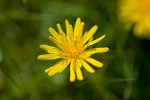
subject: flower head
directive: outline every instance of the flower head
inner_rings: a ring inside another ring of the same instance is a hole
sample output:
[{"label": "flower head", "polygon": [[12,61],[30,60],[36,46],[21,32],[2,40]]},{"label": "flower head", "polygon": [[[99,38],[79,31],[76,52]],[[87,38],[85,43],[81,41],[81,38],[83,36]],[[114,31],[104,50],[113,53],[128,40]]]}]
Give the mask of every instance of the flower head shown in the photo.
[{"label": "flower head", "polygon": [[134,34],[139,37],[149,38],[150,40],[150,0],[120,0],[119,5],[119,16],[121,20],[122,21],[127,22],[131,24],[132,24],[136,25],[134,27]]},{"label": "flower head", "polygon": [[98,42],[104,38],[106,36],[104,35],[94,40],[91,39],[93,39],[93,35],[96,31],[98,27],[96,25],[92,27],[89,31],[84,34],[83,33],[84,22],[83,21],[82,23],[80,18],[77,18],[74,28],[73,30],[72,24],[71,26],[68,21],[69,20],[65,20],[66,32],[66,33],[62,30],[61,26],[59,23],[57,24],[58,32],[57,32],[52,28],[50,26],[49,31],[52,36],[49,36],[49,39],[57,45],[57,47],[55,47],[43,44],[40,45],[40,48],[45,50],[49,53],[47,54],[39,55],[38,58],[40,60],[47,60],[60,59],[58,62],[49,68],[45,70],[46,74],[47,72],[49,76],[52,76],[63,71],[69,64],[70,66],[70,81],[75,81],[76,75],[78,80],[83,80],[83,76],[81,70],[83,66],[88,72],[92,73],[96,72],[95,71],[88,63],[100,68],[104,65],[100,62],[90,57],[92,55],[96,53],[101,53],[106,52],[110,49],[108,47],[96,48],[88,49],[86,48]]}]

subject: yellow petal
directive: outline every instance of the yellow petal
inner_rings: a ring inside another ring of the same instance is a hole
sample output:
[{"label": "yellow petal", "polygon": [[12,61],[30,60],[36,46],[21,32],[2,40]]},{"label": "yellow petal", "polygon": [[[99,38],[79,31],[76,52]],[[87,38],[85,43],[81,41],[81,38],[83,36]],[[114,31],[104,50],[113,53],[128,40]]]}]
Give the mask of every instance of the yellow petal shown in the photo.
[{"label": "yellow petal", "polygon": [[68,60],[64,61],[61,67],[60,67],[58,72],[60,73],[61,72],[69,65],[70,61],[71,60]]},{"label": "yellow petal", "polygon": [[105,36],[104,34],[103,36],[99,37],[99,38],[92,41],[87,44],[89,46],[94,44],[102,40]]},{"label": "yellow petal", "polygon": [[76,61],[77,66],[80,68],[82,67],[82,64],[80,60],[78,58]]},{"label": "yellow petal", "polygon": [[103,65],[104,64],[92,58],[88,58],[87,60],[86,58],[86,61],[97,67],[102,67]]},{"label": "yellow petal", "polygon": [[74,32],[74,36],[76,39],[79,35],[80,25],[81,19],[79,18],[78,17],[75,23]]},{"label": "yellow petal", "polygon": [[38,58],[40,60],[46,60],[57,59],[62,58],[57,54],[42,54],[44,55],[39,55]]},{"label": "yellow petal", "polygon": [[74,70],[70,70],[70,81],[73,82],[75,81],[75,74]]},{"label": "yellow petal", "polygon": [[93,38],[93,36],[89,39],[88,44],[92,42]]},{"label": "yellow petal", "polygon": [[70,34],[68,34],[71,39],[75,39],[73,37],[73,29],[72,25],[69,25],[69,31],[68,29],[69,33]]},{"label": "yellow petal", "polygon": [[42,45],[41,43],[40,48],[45,50],[49,53],[58,53],[59,51],[59,49],[55,47],[43,44]]},{"label": "yellow petal", "polygon": [[70,29],[70,25],[68,20],[65,20],[66,32],[68,36],[70,32],[69,33]]},{"label": "yellow petal", "polygon": [[51,36],[49,36],[49,39],[54,43],[57,45],[60,45],[60,41],[59,41],[53,37]]},{"label": "yellow petal", "polygon": [[49,39],[54,43],[60,48],[63,48],[62,43],[62,42],[56,40],[54,37],[50,36],[49,35]]},{"label": "yellow petal", "polygon": [[54,68],[51,69],[48,73],[49,76],[51,76],[55,75],[58,71],[58,69],[54,67]]},{"label": "yellow petal", "polygon": [[84,44],[92,37],[90,36],[94,36],[93,35],[96,31],[98,27],[98,25],[97,27],[96,25],[92,27],[86,35],[85,33],[83,37],[82,40],[83,38],[82,43]]},{"label": "yellow petal", "polygon": [[47,73],[52,69],[54,68],[52,67],[49,68],[44,71]]},{"label": "yellow petal", "polygon": [[50,27],[49,30],[49,31],[52,35],[54,37],[59,41],[60,41],[60,36],[54,29]]},{"label": "yellow petal", "polygon": [[65,34],[63,30],[62,29],[61,25],[58,23],[57,26],[58,30],[60,34],[65,36]]},{"label": "yellow petal", "polygon": [[56,47],[50,46],[48,45],[42,44],[41,43],[40,48],[45,50],[54,49],[58,49]]},{"label": "yellow petal", "polygon": [[88,72],[93,73],[96,71],[88,65],[83,59],[82,61],[81,61],[83,66]]},{"label": "yellow petal", "polygon": [[80,60],[78,58],[75,63],[76,65],[76,73],[78,80],[83,80],[83,76],[81,70],[82,64]]},{"label": "yellow petal", "polygon": [[81,39],[83,31],[84,26],[84,22],[81,22],[80,27],[79,34],[78,38],[79,36],[79,39]]},{"label": "yellow petal", "polygon": [[80,68],[78,67],[76,67],[76,73],[78,80],[83,80],[83,76]]},{"label": "yellow petal", "polygon": [[82,56],[86,56],[87,57],[92,55],[93,54],[97,53],[101,53],[109,51],[109,48],[107,47],[104,47],[100,48],[95,48],[89,49],[83,52]]},{"label": "yellow petal", "polygon": [[61,60],[56,63],[56,64],[49,68],[45,70],[46,74],[47,72],[49,76],[52,76],[59,72],[60,68],[62,67],[64,62],[65,62],[65,60]]},{"label": "yellow petal", "polygon": [[70,81],[73,82],[75,81],[75,77],[74,66],[74,61],[72,61],[70,65]]}]

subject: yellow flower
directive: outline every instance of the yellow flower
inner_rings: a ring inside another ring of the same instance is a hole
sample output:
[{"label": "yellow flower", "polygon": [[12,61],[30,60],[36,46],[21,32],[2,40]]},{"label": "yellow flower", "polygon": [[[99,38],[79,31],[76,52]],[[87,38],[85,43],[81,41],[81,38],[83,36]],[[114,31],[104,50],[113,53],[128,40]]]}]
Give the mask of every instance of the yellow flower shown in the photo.
[{"label": "yellow flower", "polygon": [[135,25],[134,28],[134,33],[136,36],[150,39],[150,0],[120,0],[119,5],[119,16],[121,20],[122,21],[130,23]]},{"label": "yellow flower", "polygon": [[74,29],[73,29],[72,25],[69,24],[68,20],[65,20],[66,31],[66,35],[65,33],[62,29],[60,24],[58,23],[57,25],[58,31],[57,33],[54,29],[50,27],[49,30],[52,36],[49,36],[49,39],[57,45],[57,47],[50,46],[43,44],[40,45],[40,48],[45,50],[50,54],[46,54],[40,55],[38,57],[39,60],[47,60],[60,59],[56,64],[45,70],[46,74],[47,72],[49,76],[52,76],[63,71],[70,63],[70,80],[71,82],[75,81],[76,75],[78,80],[83,80],[83,76],[81,70],[82,67],[84,67],[88,72],[93,73],[96,71],[87,63],[89,63],[99,68],[101,68],[103,65],[104,64],[90,57],[92,55],[96,53],[101,53],[106,52],[110,49],[108,47],[96,48],[94,48],[86,50],[87,48],[88,47],[98,42],[104,38],[106,36],[104,35],[94,40],[91,39],[93,39],[93,35],[96,31],[98,27],[96,25],[92,27],[89,31],[84,34],[83,33],[84,22],[83,21],[82,23],[80,18],[77,18]]}]

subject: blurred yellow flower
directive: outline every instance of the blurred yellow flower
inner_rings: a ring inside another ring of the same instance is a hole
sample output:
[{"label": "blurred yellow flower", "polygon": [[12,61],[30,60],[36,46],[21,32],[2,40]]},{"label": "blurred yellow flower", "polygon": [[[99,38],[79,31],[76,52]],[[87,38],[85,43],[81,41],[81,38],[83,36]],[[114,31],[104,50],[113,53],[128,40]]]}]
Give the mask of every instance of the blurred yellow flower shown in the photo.
[{"label": "blurred yellow flower", "polygon": [[128,23],[133,24],[135,25],[134,28],[134,34],[139,37],[150,39],[150,0],[120,0],[119,5],[119,17],[121,21],[126,22],[130,22]]},{"label": "blurred yellow flower", "polygon": [[39,60],[47,60],[60,59],[56,64],[45,70],[46,74],[47,72],[49,76],[52,76],[63,71],[70,63],[70,80],[71,82],[75,81],[76,75],[78,80],[83,80],[83,76],[81,71],[82,65],[88,72],[93,73],[96,71],[87,63],[89,63],[99,68],[101,68],[103,65],[104,64],[90,57],[92,55],[96,53],[101,53],[106,52],[110,49],[107,47],[97,48],[93,48],[86,50],[88,46],[90,46],[98,42],[104,38],[106,36],[104,35],[94,40],[93,39],[93,35],[96,31],[98,27],[96,25],[92,27],[89,31],[84,34],[83,33],[84,22],[81,22],[81,19],[79,18],[76,19],[74,30],[71,24],[69,24],[68,20],[65,20],[66,31],[66,35],[65,33],[62,29],[60,24],[59,23],[57,24],[58,32],[57,32],[52,28],[50,26],[49,31],[52,36],[49,36],[49,39],[57,45],[57,47],[50,46],[43,44],[40,45],[40,48],[45,50],[50,54],[46,54],[40,55],[38,57]]}]

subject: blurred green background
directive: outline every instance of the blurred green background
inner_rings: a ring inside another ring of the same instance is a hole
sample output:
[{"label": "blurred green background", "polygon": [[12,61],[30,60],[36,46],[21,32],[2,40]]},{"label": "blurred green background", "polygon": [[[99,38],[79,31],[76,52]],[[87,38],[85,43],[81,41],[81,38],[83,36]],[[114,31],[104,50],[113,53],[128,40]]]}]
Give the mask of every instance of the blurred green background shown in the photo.
[{"label": "blurred green background", "polygon": [[[0,100],[150,100],[150,41],[145,39],[141,39],[134,36],[132,30],[128,30],[124,28],[124,24],[120,23],[117,16],[117,0],[0,0]],[[45,44],[51,45],[51,42],[48,38],[49,34],[48,29],[50,26],[56,29],[56,25],[58,22],[64,27],[64,20],[68,19],[73,26],[77,17],[81,17],[81,18],[85,23],[85,30],[89,30],[95,24],[99,26],[98,30],[94,36],[96,38],[105,34],[106,38],[93,46],[93,47],[97,47],[108,46],[110,49],[110,51],[106,53],[94,55],[94,58],[104,63],[104,67],[101,69],[97,69],[94,74],[90,74],[83,70],[85,79],[82,81],[77,81],[72,84],[69,80],[69,67],[63,72],[54,76],[50,77],[44,72],[44,70],[54,64],[57,61],[41,61],[37,60],[37,55],[47,53],[43,50],[39,49],[39,45],[44,43]]]}]

